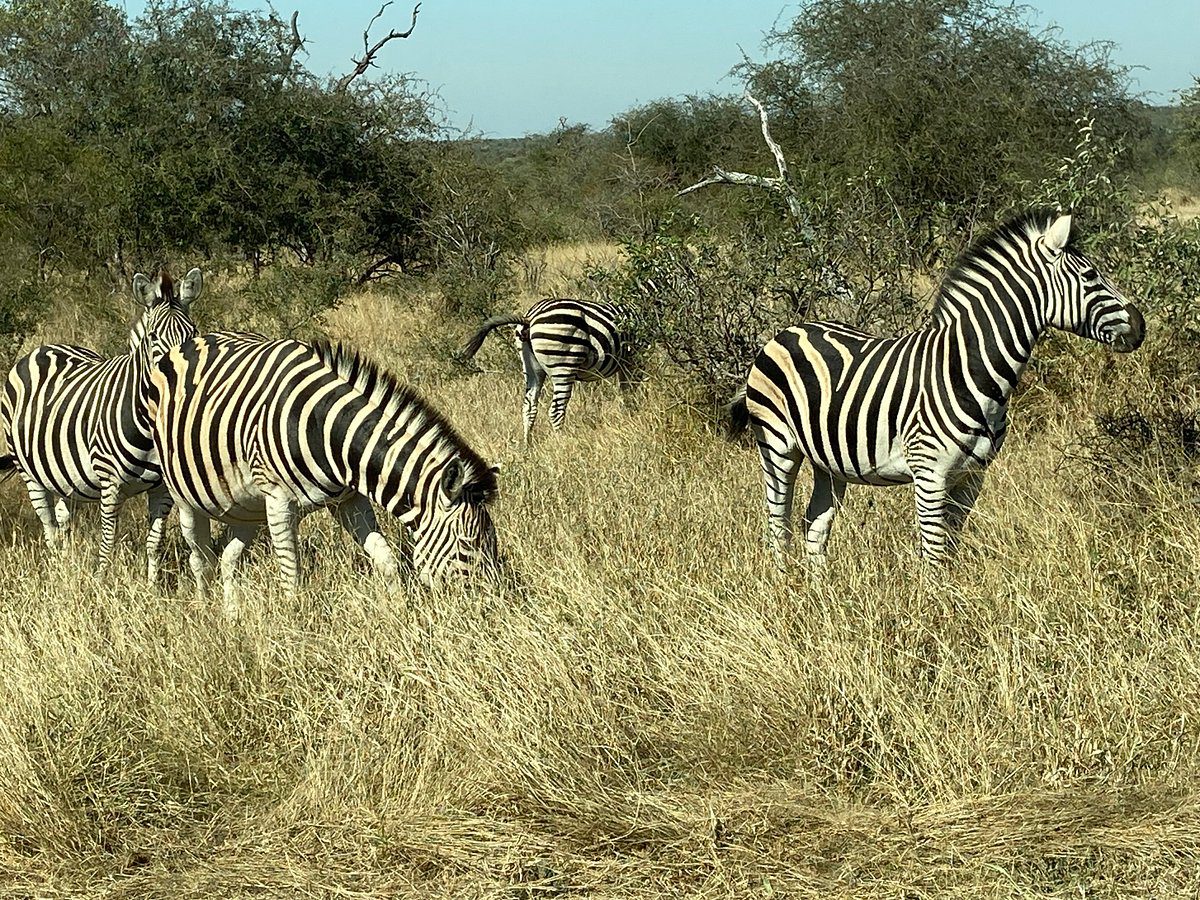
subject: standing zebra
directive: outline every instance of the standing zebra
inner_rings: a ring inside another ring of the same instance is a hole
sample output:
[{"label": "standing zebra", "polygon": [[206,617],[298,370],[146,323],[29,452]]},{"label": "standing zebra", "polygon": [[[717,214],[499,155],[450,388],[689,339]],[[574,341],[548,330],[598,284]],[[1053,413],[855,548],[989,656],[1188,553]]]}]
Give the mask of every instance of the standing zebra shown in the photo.
[{"label": "standing zebra", "polygon": [[815,486],[804,517],[808,558],[823,563],[828,534],[848,483],[887,485],[914,482],[923,556],[941,561],[977,498],[985,468],[1004,444],[1009,399],[1042,331],[1053,326],[1128,353],[1142,344],[1144,318],[1071,242],[1071,216],[1033,213],[1010,220],[972,246],[945,277],[935,300],[931,325],[900,338],[879,338],[839,323],[825,322],[796,326],[780,332],[760,352],[731,408],[733,432],[752,427],[761,457],[771,538],[781,565],[790,540],[794,484],[804,457],[813,462]]},{"label": "standing zebra", "polygon": [[396,559],[378,527],[370,500],[398,516],[414,537],[413,561],[423,582],[465,577],[478,567],[489,567],[497,561],[496,537],[487,505],[496,492],[496,474],[424,400],[378,367],[340,345],[268,339],[255,335],[218,333],[199,336],[172,350],[154,371],[151,410],[164,479],[178,506],[198,592],[203,592],[216,558],[211,542],[211,518],[229,524],[220,563],[227,609],[233,610],[234,579],[243,551],[266,521],[286,590],[298,589],[297,520],[320,506],[327,506],[386,578],[396,580]]},{"label": "standing zebra", "polygon": [[553,394],[550,413],[551,426],[556,430],[562,426],[575,382],[597,380],[616,374],[623,388],[628,374],[626,349],[618,325],[619,311],[613,305],[572,299],[547,299],[535,303],[525,315],[505,314],[490,317],[459,351],[462,358],[473,358],[492,329],[508,325],[516,325],[516,338],[521,350],[526,386],[523,404],[524,438],[528,445],[538,411],[538,403],[546,377],[550,378]]},{"label": "standing zebra", "polygon": [[188,310],[202,292],[202,273],[194,267],[183,280],[177,297],[171,276],[164,271],[153,281],[139,273],[133,279],[134,296],[146,308],[130,333],[130,353],[108,359],[86,348],[63,345],[43,345],[16,362],[10,371],[0,405],[0,427],[9,449],[0,459],[0,471],[19,470],[50,546],[57,546],[70,516],[70,504],[76,501],[100,502],[102,531],[100,565],[104,569],[111,561],[120,507],[130,496],[148,491],[147,574],[152,583],[157,577],[162,529],[172,504],[159,474],[146,404],[152,366],[167,349],[196,333]]}]

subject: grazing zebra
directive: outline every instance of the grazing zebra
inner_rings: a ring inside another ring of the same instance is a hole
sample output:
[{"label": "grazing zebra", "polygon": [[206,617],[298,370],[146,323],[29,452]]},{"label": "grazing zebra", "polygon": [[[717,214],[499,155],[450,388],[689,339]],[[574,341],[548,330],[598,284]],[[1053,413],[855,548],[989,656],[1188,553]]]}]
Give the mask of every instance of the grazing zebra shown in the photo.
[{"label": "grazing zebra", "polygon": [[146,546],[148,579],[157,580],[160,538],[172,503],[160,478],[146,405],[152,366],[168,349],[196,332],[189,310],[202,291],[202,273],[195,267],[184,278],[177,297],[173,280],[164,270],[154,281],[139,273],[133,279],[134,296],[146,308],[130,333],[130,353],[108,359],[88,349],[64,345],[41,345],[16,362],[9,373],[0,407],[0,427],[9,449],[0,459],[0,471],[19,470],[50,546],[57,546],[69,521],[71,504],[77,501],[100,502],[102,531],[99,565],[106,567],[111,560],[120,508],[129,496],[148,491],[149,529]]},{"label": "grazing zebra", "polygon": [[1070,216],[1034,212],[1008,221],[972,246],[945,277],[934,303],[932,321],[926,328],[898,338],[879,338],[837,322],[820,322],[788,328],[776,335],[760,352],[731,408],[731,430],[738,433],[749,424],[757,441],[765,483],[769,530],[780,565],[790,540],[794,482],[805,457],[813,462],[814,487],[804,518],[807,556],[815,563],[823,562],[828,534],[848,483],[884,485],[914,482],[923,556],[933,561],[942,561],[977,498],[985,468],[1004,444],[1009,399],[1042,331],[1053,326],[1128,353],[1142,344],[1144,318],[1072,243]]},{"label": "grazing zebra", "polygon": [[627,350],[617,323],[620,314],[617,308],[608,304],[571,299],[547,299],[535,303],[525,315],[505,314],[490,317],[459,351],[462,358],[473,358],[492,329],[508,325],[516,325],[516,338],[521,350],[526,386],[523,404],[524,438],[528,445],[538,411],[538,403],[547,375],[551,382],[553,394],[550,412],[551,425],[555,430],[562,426],[575,382],[596,380],[617,374],[621,387],[627,386],[628,369]]},{"label": "grazing zebra", "polygon": [[178,507],[198,592],[203,592],[216,558],[211,542],[211,518],[228,523],[220,566],[227,608],[233,613],[234,579],[243,551],[266,522],[286,590],[298,589],[297,520],[318,507],[326,505],[391,583],[397,578],[397,563],[377,524],[370,500],[398,516],[414,537],[413,561],[424,583],[464,577],[497,561],[496,537],[487,505],[496,492],[496,470],[488,466],[435,410],[414,392],[351,350],[321,342],[311,345],[294,340],[270,340],[256,335],[218,333],[199,336],[170,351],[155,371],[150,405],[164,479]]}]

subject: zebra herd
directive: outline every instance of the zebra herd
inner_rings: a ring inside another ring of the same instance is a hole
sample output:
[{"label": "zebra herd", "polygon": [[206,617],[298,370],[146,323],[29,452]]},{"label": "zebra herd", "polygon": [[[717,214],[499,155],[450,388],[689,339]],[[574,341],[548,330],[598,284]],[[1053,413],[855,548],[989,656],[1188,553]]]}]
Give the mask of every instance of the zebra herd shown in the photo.
[{"label": "zebra herd", "polygon": [[[246,547],[266,523],[286,589],[300,585],[296,527],[303,516],[325,505],[392,586],[401,568],[379,528],[372,503],[399,517],[411,539],[411,563],[422,583],[457,582],[496,568],[500,558],[488,504],[497,492],[497,471],[472,450],[446,419],[410,388],[347,347],[231,332],[198,335],[189,310],[202,291],[202,273],[193,268],[178,289],[166,273],[153,281],[138,274],[132,288],[144,311],[130,334],[130,353],[108,359],[84,347],[40,346],[12,366],[0,404],[0,431],[7,443],[0,471],[19,471],[50,545],[57,544],[76,501],[101,503],[101,566],[111,560],[119,508],[132,494],[148,493],[147,576],[156,580],[165,518],[177,506],[197,590],[203,592],[219,559],[226,603],[233,601],[237,568]],[[923,556],[943,560],[976,500],[984,471],[1005,441],[1008,402],[1039,337],[1049,327],[1061,329],[1129,353],[1144,340],[1144,318],[1078,250],[1071,237],[1071,216],[1030,213],[1003,224],[968,249],[940,286],[929,326],[902,337],[882,339],[834,321],[785,328],[762,348],[730,409],[732,431],[750,429],[759,448],[770,535],[781,566],[790,548],[795,480],[805,458],[812,462],[814,485],[802,522],[809,561],[822,563],[829,531],[848,484],[887,485],[914,482]],[[536,302],[527,314],[490,317],[464,345],[461,356],[473,357],[493,329],[514,325],[526,381],[522,416],[528,445],[545,379],[552,383],[551,426],[561,428],[575,381],[629,375],[618,310],[608,304],[561,299]],[[214,543],[211,520],[226,524],[222,537]]]}]

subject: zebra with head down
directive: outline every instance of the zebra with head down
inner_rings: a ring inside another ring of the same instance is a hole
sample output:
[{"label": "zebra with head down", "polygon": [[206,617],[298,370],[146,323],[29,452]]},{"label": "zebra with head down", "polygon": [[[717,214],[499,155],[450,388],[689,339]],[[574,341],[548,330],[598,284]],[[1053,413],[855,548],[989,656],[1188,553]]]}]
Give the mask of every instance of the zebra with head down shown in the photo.
[{"label": "zebra with head down", "polygon": [[395,581],[398,571],[394,554],[378,528],[371,500],[398,517],[413,537],[413,562],[423,582],[461,581],[497,565],[498,553],[489,507],[497,489],[496,470],[484,462],[433,407],[386,372],[342,345],[267,339],[257,335],[214,333],[192,338],[166,355],[154,374],[151,401],[154,440],[162,460],[163,477],[177,505],[198,591],[203,591],[217,558],[211,540],[211,519],[228,524],[220,559],[226,604],[232,609],[235,576],[244,550],[266,523],[285,589],[295,592],[300,582],[297,540],[299,518],[326,505],[388,580]]}]

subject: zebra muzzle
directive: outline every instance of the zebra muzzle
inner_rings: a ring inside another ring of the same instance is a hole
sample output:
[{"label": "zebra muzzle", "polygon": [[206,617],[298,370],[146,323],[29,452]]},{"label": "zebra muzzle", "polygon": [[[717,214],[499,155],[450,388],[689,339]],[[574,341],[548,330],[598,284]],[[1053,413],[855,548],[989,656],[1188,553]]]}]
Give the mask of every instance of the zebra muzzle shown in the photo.
[{"label": "zebra muzzle", "polygon": [[1118,334],[1112,339],[1112,347],[1116,352],[1127,353],[1137,350],[1143,342],[1145,337],[1145,321],[1143,316],[1137,308],[1131,305],[1126,305],[1125,310],[1128,316],[1128,330]]}]

